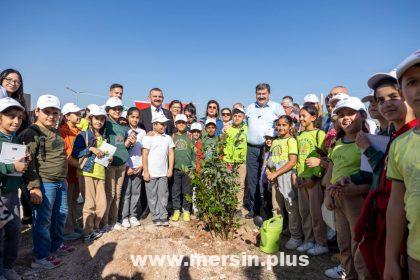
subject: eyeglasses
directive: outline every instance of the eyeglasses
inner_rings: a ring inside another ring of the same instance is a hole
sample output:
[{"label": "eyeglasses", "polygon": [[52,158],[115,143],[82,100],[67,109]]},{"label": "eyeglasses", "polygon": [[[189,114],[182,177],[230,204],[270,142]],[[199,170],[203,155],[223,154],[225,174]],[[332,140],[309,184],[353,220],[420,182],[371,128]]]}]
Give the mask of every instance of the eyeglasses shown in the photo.
[{"label": "eyeglasses", "polygon": [[217,109],[217,106],[208,106],[208,109]]},{"label": "eyeglasses", "polygon": [[188,118],[193,118],[194,116],[190,114],[186,114],[184,115]]},{"label": "eyeglasses", "polygon": [[229,113],[222,113],[222,116],[231,116],[231,114]]},{"label": "eyeglasses", "polygon": [[7,82],[8,83],[14,85],[12,84],[16,85],[20,85],[19,86],[21,85],[21,81],[17,80],[15,80],[12,78],[7,78],[3,79],[6,80]]}]

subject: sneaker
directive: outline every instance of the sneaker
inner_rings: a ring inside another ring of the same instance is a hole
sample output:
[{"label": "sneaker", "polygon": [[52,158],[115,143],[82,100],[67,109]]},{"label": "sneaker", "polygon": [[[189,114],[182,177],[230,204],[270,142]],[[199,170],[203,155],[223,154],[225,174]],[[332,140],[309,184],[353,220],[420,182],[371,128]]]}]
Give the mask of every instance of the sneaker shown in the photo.
[{"label": "sneaker", "polygon": [[74,247],[63,244],[62,244],[58,250],[56,252],[57,256],[65,256],[69,255],[75,251],[76,249]]},{"label": "sneaker", "polygon": [[179,220],[180,216],[180,210],[175,210],[173,215],[171,219],[172,221],[177,222]]},{"label": "sneaker", "polygon": [[140,226],[140,223],[136,217],[130,217],[129,222],[131,226],[131,227],[135,227]]},{"label": "sneaker", "polygon": [[162,224],[160,220],[155,220],[154,222],[153,220],[153,225],[157,227],[162,226]]},{"label": "sneaker", "polygon": [[314,247],[314,243],[310,242],[306,242],[304,243],[298,247],[297,246],[297,251],[301,252],[305,252]]},{"label": "sneaker", "polygon": [[169,226],[169,221],[167,219],[163,220],[161,219],[160,221],[161,225],[166,227]]},{"label": "sneaker", "polygon": [[128,228],[126,228],[121,225],[122,224],[118,222],[114,224],[113,229],[114,230],[125,230]]},{"label": "sneaker", "polygon": [[344,268],[341,264],[336,267],[335,267],[325,270],[324,274],[328,277],[334,279],[345,279],[346,277],[346,273]]},{"label": "sneaker", "polygon": [[97,231],[95,230],[93,231],[88,235],[84,237],[84,242],[86,243],[90,243],[99,238],[104,234],[100,231]]},{"label": "sneaker", "polygon": [[59,259],[51,255],[51,256],[41,259],[33,259],[35,260],[31,263],[31,267],[35,269],[53,269],[61,265],[62,263],[63,262]]},{"label": "sneaker", "polygon": [[73,241],[81,238],[82,236],[82,234],[75,232],[71,232],[63,235],[63,239],[66,241]]},{"label": "sneaker", "polygon": [[124,218],[121,225],[123,226],[121,227],[127,228],[127,229],[131,227],[131,226],[130,222],[128,218]]},{"label": "sneaker", "polygon": [[21,278],[14,269],[6,269],[5,267],[3,274],[3,277],[4,275],[5,279],[10,280],[21,280]]},{"label": "sneaker", "polygon": [[289,250],[294,250],[300,246],[301,244],[302,246],[302,241],[298,239],[291,238],[286,242],[285,247]]},{"label": "sneaker", "polygon": [[321,255],[329,252],[329,250],[327,246],[322,246],[316,243],[313,248],[310,249],[306,252],[309,254],[315,256]]},{"label": "sneaker", "polygon": [[183,221],[185,222],[189,222],[191,220],[190,213],[189,211],[184,211],[183,214]]}]

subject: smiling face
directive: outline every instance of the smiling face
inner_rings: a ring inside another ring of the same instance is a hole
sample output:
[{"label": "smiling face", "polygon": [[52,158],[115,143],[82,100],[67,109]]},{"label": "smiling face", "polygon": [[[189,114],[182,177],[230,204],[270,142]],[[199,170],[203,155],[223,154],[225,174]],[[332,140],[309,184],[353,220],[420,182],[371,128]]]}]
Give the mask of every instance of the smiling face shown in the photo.
[{"label": "smiling face", "polygon": [[81,117],[80,112],[76,112],[78,113],[70,113],[66,115],[65,114],[66,121],[72,123],[74,125],[76,125],[80,123],[81,119]]},{"label": "smiling face", "polygon": [[233,124],[234,126],[238,126],[242,124],[244,120],[245,115],[242,113],[235,113],[233,116]]},{"label": "smiling face", "polygon": [[129,115],[128,116],[128,122],[130,126],[130,127],[135,128],[137,127],[140,119],[140,116],[139,111],[134,111]]},{"label": "smiling face", "polygon": [[265,140],[265,144],[267,147],[271,147],[272,145],[273,138],[268,136],[264,136]]},{"label": "smiling face", "polygon": [[396,86],[390,85],[384,85],[379,87],[375,90],[375,94],[378,105],[378,109],[381,114],[387,121],[392,122],[396,122],[394,121],[400,122],[404,120],[407,113],[407,108],[399,90],[394,87]]},{"label": "smiling face", "polygon": [[223,122],[229,122],[231,119],[231,112],[228,110],[223,110],[221,113]]},{"label": "smiling face", "polygon": [[208,136],[212,137],[214,136],[216,131],[216,127],[215,125],[211,123],[211,124],[206,125],[205,129],[208,135]]},{"label": "smiling face", "polygon": [[406,101],[410,106],[413,110],[417,118],[420,118],[420,63],[415,66],[410,68],[406,71],[402,77],[401,82],[401,87]]},{"label": "smiling face", "polygon": [[156,90],[152,90],[149,95],[149,100],[154,107],[160,107],[162,105],[164,97],[162,91]]},{"label": "smiling face", "polygon": [[21,85],[21,81],[18,74],[14,73],[9,73],[4,79],[2,82],[2,86],[7,92],[10,97],[12,94],[18,90]]},{"label": "smiling face", "polygon": [[195,130],[191,131],[194,141],[195,140],[199,140],[201,137],[201,131],[197,130]]},{"label": "smiling face", "polygon": [[121,116],[123,108],[121,107],[123,106],[118,106],[116,107],[111,107],[108,109],[108,113],[109,117],[116,121],[118,121]]},{"label": "smiling face", "polygon": [[117,98],[122,99],[123,93],[123,89],[120,87],[116,87],[114,88],[109,91],[109,97],[119,97]]},{"label": "smiling face", "polygon": [[313,116],[306,111],[307,110],[301,109],[300,111],[299,120],[301,125],[305,128],[313,124],[313,123],[316,119],[316,116]]},{"label": "smiling face", "polygon": [[98,131],[104,126],[106,119],[106,117],[104,116],[91,116],[91,125],[94,130]]},{"label": "smiling face", "polygon": [[285,118],[280,118],[276,123],[276,130],[278,134],[282,137],[283,137],[289,134],[290,132],[291,127],[289,123],[287,122]]},{"label": "smiling face", "polygon": [[350,108],[341,108],[336,113],[337,117],[337,121],[341,129],[343,129],[346,134],[354,134],[358,132],[362,129],[363,120],[364,120],[360,112]]},{"label": "smiling face", "polygon": [[159,134],[164,134],[165,132],[166,127],[166,123],[162,123],[156,122],[152,124],[154,125],[153,126],[154,132],[155,132]]},{"label": "smiling face", "polygon": [[182,112],[182,105],[179,103],[174,103],[170,108],[170,110],[172,114],[173,117],[176,118],[174,117]]},{"label": "smiling face", "polygon": [[187,126],[186,122],[182,121],[177,121],[175,124],[178,131],[182,133],[185,131],[186,131]]},{"label": "smiling face", "polygon": [[265,106],[269,100],[270,94],[269,90],[265,88],[266,89],[257,90],[256,93],[256,100],[259,106]]},{"label": "smiling face", "polygon": [[37,123],[40,124],[46,128],[51,128],[55,127],[61,114],[59,109],[50,107],[48,108],[40,109],[38,108],[35,110],[35,114],[37,118]]},{"label": "smiling face", "polygon": [[23,116],[23,111],[20,109],[15,108],[11,108],[2,113],[0,113],[0,129],[7,134],[11,134],[17,131],[20,127],[22,122]]},{"label": "smiling face", "polygon": [[192,124],[193,123],[195,119],[195,115],[191,112],[189,111],[185,111],[184,113],[187,118],[189,124]]}]

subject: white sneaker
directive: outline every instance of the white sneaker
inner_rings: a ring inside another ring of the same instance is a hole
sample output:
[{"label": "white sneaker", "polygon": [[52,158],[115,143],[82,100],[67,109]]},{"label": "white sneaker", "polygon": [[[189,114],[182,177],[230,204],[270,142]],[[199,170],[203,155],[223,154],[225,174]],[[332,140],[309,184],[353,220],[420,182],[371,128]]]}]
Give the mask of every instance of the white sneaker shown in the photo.
[{"label": "white sneaker", "polygon": [[298,247],[297,246],[297,251],[301,252],[305,252],[314,247],[314,243],[310,242],[306,242],[304,243]]},{"label": "white sneaker", "polygon": [[297,239],[291,238],[286,242],[285,247],[289,250],[294,250],[300,246],[301,244],[302,246],[302,241]]},{"label": "white sneaker", "polygon": [[316,243],[313,248],[310,249],[306,252],[309,254],[315,256],[321,255],[329,252],[329,250],[327,246],[322,246]]},{"label": "white sneaker", "polygon": [[346,275],[346,273],[344,268],[341,264],[336,267],[335,267],[325,270],[324,274],[328,277],[334,279],[345,279]]},{"label": "white sneaker", "polygon": [[113,227],[113,230],[125,230],[128,229],[124,227],[120,224],[122,223],[116,222]]},{"label": "white sneaker", "polygon": [[130,222],[128,218],[124,218],[121,225],[123,226],[121,227],[127,228],[127,229],[131,227],[131,226]]},{"label": "white sneaker", "polygon": [[6,279],[9,280],[21,280],[21,278],[14,269],[4,269],[4,274],[3,274]]},{"label": "white sneaker", "polygon": [[129,222],[131,226],[131,227],[135,227],[140,226],[140,223],[136,217],[130,217]]}]

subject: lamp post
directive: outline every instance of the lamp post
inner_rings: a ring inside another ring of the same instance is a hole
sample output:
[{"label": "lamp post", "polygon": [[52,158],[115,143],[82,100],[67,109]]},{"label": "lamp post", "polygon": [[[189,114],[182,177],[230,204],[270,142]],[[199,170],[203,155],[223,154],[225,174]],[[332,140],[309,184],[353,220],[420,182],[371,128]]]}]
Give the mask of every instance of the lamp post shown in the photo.
[{"label": "lamp post", "polygon": [[84,91],[77,91],[67,86],[66,89],[74,93],[75,95],[76,93],[76,103],[78,106],[79,96],[81,94],[86,92]]}]

